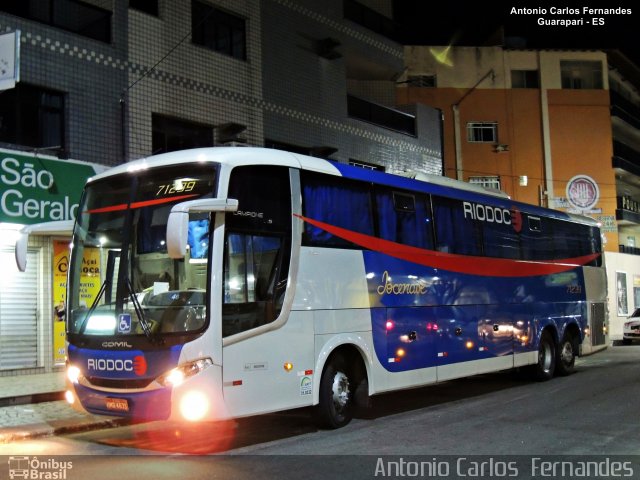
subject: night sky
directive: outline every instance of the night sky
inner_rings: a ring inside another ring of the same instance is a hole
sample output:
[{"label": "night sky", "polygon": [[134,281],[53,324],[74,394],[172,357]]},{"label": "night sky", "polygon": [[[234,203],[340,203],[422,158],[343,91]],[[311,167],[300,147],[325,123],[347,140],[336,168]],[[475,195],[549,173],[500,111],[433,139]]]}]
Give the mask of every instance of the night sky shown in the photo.
[{"label": "night sky", "polygon": [[[562,1],[550,2],[460,2],[452,1],[435,4],[426,0],[394,0],[394,11],[396,20],[402,27],[402,44],[477,46],[488,44],[498,45],[502,42],[485,42],[502,29],[506,37],[518,37],[526,39],[526,47],[536,49],[556,48],[561,49],[618,49],[640,64],[640,6],[629,1],[571,2]],[[602,15],[583,13],[583,6],[595,8],[622,8],[630,10],[631,14],[618,14]],[[583,18],[584,26],[560,26],[538,25],[537,21],[539,17],[551,20],[576,20]],[[511,14],[512,7],[520,8],[525,6],[529,8],[545,8],[548,14]],[[551,7],[578,9],[580,13],[551,14]],[[593,25],[593,17],[603,19],[604,25]]]}]

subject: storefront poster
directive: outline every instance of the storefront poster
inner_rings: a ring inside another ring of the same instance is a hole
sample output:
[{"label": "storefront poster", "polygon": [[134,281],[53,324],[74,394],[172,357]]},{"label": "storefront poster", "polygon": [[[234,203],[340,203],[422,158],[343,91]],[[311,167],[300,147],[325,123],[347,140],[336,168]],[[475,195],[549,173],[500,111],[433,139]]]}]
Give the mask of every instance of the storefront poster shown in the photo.
[{"label": "storefront poster", "polygon": [[634,275],[633,280],[633,284],[634,306],[634,310],[640,308],[640,276],[636,275]]},{"label": "storefront poster", "polygon": [[616,284],[617,306],[617,312],[618,316],[627,316],[628,314],[627,284],[627,276],[626,272],[616,271]]},{"label": "storefront poster", "polygon": [[53,290],[53,343],[54,365],[65,364],[66,353],[65,330],[65,315],[66,287],[68,263],[69,241],[53,241]]},{"label": "storefront poster", "polygon": [[[59,365],[65,363],[66,355],[65,318],[65,310],[67,287],[67,276],[69,257],[69,240],[55,240],[53,244],[53,340],[54,364]],[[100,286],[100,250],[96,248],[86,248],[84,253],[82,274],[80,278],[80,290],[81,300],[90,305],[98,293]]]}]

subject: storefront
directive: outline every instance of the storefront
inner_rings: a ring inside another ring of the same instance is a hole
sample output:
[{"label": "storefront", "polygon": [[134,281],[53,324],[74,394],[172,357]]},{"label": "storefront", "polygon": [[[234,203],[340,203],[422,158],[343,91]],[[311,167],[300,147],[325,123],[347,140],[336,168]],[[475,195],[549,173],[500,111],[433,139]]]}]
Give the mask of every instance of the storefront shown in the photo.
[{"label": "storefront", "polygon": [[20,229],[25,225],[60,220],[71,220],[75,218],[82,187],[88,178],[106,167],[70,160],[61,160],[52,157],[0,149],[0,376],[27,373],[38,373],[47,372],[64,363],[66,353],[64,333],[64,305],[66,294],[66,268],[70,238],[68,231],[53,231],[45,235],[32,235],[29,241],[26,272],[18,272],[14,255],[14,245]]}]

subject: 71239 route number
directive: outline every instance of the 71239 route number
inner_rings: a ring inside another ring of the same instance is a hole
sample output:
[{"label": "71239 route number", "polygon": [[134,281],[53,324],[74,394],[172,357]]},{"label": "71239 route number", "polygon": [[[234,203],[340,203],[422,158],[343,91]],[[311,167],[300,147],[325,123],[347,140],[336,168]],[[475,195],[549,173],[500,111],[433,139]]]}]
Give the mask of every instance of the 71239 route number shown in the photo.
[{"label": "71239 route number", "polygon": [[176,182],[176,183],[160,185],[156,196],[167,195],[175,193],[189,192],[194,190],[197,181],[189,181],[187,182]]}]

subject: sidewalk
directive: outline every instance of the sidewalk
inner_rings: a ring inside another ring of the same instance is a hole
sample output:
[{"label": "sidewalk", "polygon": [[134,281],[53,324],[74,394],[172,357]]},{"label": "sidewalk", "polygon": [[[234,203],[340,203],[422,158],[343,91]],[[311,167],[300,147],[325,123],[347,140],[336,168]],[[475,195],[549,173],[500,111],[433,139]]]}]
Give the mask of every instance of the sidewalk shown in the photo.
[{"label": "sidewalk", "polygon": [[26,375],[7,377],[0,377],[0,443],[7,443],[17,440],[62,434],[121,425],[129,423],[126,419],[116,417],[96,416],[75,411],[64,399],[64,392],[65,386],[64,371],[44,374]]}]

